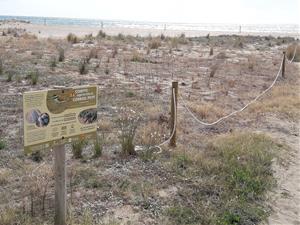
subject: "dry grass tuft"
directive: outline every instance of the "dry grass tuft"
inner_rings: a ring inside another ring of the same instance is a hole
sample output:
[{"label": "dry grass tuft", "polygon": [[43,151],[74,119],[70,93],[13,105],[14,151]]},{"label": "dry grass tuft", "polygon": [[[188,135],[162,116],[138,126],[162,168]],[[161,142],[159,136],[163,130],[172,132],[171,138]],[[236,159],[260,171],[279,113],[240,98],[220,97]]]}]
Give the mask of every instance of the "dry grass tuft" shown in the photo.
[{"label": "dry grass tuft", "polygon": [[65,58],[65,52],[63,48],[59,48],[58,50],[59,54],[58,60],[59,62],[63,62]]},{"label": "dry grass tuft", "polygon": [[215,74],[219,66],[220,65],[216,64],[211,67],[210,78],[214,77]]},{"label": "dry grass tuft", "polygon": [[296,43],[293,44],[288,46],[286,50],[286,55],[289,60],[292,60],[293,57],[295,52],[295,48],[297,47],[295,58],[294,58],[293,62],[300,62],[300,45]]},{"label": "dry grass tuft", "polygon": [[73,157],[76,159],[82,158],[82,153],[83,149],[87,144],[88,143],[84,140],[79,140],[77,141],[72,143],[72,149]]},{"label": "dry grass tuft", "polygon": [[214,54],[213,47],[212,48],[211,46],[209,55],[212,56]]},{"label": "dry grass tuft", "polygon": [[286,85],[284,86],[280,86],[274,87],[274,88],[271,92],[271,96],[268,97],[262,100],[257,102],[250,107],[250,112],[260,113],[267,112],[273,112],[281,114],[289,118],[289,119],[296,120],[300,118],[300,113],[298,109],[300,108],[300,97],[298,92],[298,88],[300,88],[296,85]]},{"label": "dry grass tuft", "polygon": [[84,59],[80,62],[79,67],[79,72],[82,76],[83,75],[88,73],[88,67],[87,69],[88,64],[87,66],[87,60]]},{"label": "dry grass tuft", "polygon": [[71,33],[69,33],[67,37],[67,41],[73,44],[79,43],[80,41],[80,40],[75,34]]},{"label": "dry grass tuft", "polygon": [[157,49],[162,45],[161,42],[160,38],[154,38],[151,40],[150,41],[148,44],[148,47],[151,49]]},{"label": "dry grass tuft", "polygon": [[196,103],[192,102],[194,103],[189,103],[189,106],[191,110],[199,116],[199,118],[203,119],[216,118],[220,117],[224,115],[224,113],[223,109],[210,103],[200,102],[202,103]]},{"label": "dry grass tuft", "polygon": [[2,59],[0,57],[0,75],[2,75],[4,71],[4,64]]},{"label": "dry grass tuft", "polygon": [[256,61],[254,56],[252,55],[248,57],[248,68],[250,71],[254,71],[254,69],[256,65]]},{"label": "dry grass tuft", "polygon": [[88,57],[88,61],[93,58],[96,59],[98,58],[98,49],[96,48],[92,48],[89,53]]},{"label": "dry grass tuft", "polygon": [[97,38],[105,38],[107,36],[106,33],[101,30],[100,30],[97,35]]}]

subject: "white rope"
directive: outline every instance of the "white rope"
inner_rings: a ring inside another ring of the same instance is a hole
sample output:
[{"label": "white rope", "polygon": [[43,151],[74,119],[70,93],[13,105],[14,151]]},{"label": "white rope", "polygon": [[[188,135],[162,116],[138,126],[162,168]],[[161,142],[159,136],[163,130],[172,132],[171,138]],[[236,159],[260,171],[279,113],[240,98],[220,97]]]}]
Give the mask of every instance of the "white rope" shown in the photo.
[{"label": "white rope", "polygon": [[292,63],[296,55],[296,51],[298,47],[298,45],[296,45],[292,59],[290,60],[287,59],[288,63]]},{"label": "white rope", "polygon": [[184,100],[180,94],[179,95],[184,107],[195,120],[199,123],[205,126],[212,126],[240,112],[241,112],[247,108],[247,107],[255,102],[262,96],[272,88],[276,82],[280,74],[282,68],[283,62],[283,60],[282,59],[281,65],[277,74],[274,80],[268,88],[266,89],[254,99],[252,100],[243,107],[242,108],[231,113],[223,117],[222,117],[215,121],[210,123],[205,122],[198,119],[187,106],[186,102]]},{"label": "white rope", "polygon": [[177,112],[176,103],[175,94],[175,90],[176,89],[172,88],[172,93],[174,108],[175,109],[174,112],[174,125],[172,131],[172,132],[169,138],[160,144],[149,147],[151,148],[149,149],[158,148],[159,150],[159,151],[155,153],[158,154],[162,152],[161,146],[165,145],[167,143],[171,140],[175,133],[177,124]]}]

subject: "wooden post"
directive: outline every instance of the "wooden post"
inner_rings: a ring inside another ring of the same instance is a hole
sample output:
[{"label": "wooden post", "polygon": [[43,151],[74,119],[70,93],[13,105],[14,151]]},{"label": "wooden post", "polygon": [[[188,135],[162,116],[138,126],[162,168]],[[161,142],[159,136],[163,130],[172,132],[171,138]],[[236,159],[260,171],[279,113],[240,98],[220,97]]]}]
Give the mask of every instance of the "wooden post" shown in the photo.
[{"label": "wooden post", "polygon": [[54,154],[55,162],[54,166],[55,172],[55,225],[66,225],[66,166],[65,161],[66,155],[64,147],[64,145],[60,145],[55,147],[54,148]]},{"label": "wooden post", "polygon": [[282,69],[282,78],[285,78],[285,67],[286,53],[287,52],[283,51],[283,56]]},{"label": "wooden post", "polygon": [[[176,124],[177,126],[177,106],[178,88],[178,82],[172,82],[171,102],[171,135],[173,134],[173,129],[175,129],[174,134],[171,138],[170,141],[169,146],[172,147],[176,147],[176,126],[173,126]],[[175,96],[173,95],[173,91],[174,89]],[[174,102],[174,96],[175,98],[175,105]],[[175,116],[175,112],[176,110],[176,114]]]}]

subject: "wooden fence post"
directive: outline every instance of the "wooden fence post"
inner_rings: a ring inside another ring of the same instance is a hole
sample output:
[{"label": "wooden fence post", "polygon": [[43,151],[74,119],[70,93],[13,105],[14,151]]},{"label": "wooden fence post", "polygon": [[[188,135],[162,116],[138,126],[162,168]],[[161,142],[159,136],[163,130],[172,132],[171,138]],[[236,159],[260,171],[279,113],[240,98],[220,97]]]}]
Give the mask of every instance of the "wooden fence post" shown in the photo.
[{"label": "wooden fence post", "polygon": [[66,164],[65,160],[66,156],[64,145],[61,145],[54,147],[54,154],[55,162],[54,166],[55,172],[55,225],[66,225]]},{"label": "wooden fence post", "polygon": [[286,53],[287,52],[283,51],[283,56],[282,69],[282,78],[285,78],[285,67]]},{"label": "wooden fence post", "polygon": [[[171,135],[173,134],[173,135],[170,140],[169,146],[172,147],[176,147],[176,126],[173,126],[176,124],[177,126],[177,106],[178,88],[178,82],[172,82],[171,102]],[[174,102],[174,97],[175,97],[175,105]],[[173,94],[173,90],[175,95],[175,96]],[[175,131],[172,130],[175,129]],[[173,133],[174,131],[174,135]]]}]

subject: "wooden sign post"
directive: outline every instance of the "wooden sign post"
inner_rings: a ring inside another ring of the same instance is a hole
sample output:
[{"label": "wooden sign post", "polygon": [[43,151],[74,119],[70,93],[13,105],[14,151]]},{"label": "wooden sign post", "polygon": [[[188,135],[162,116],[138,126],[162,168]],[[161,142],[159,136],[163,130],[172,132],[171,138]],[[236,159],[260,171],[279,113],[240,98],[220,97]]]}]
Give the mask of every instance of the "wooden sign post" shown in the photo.
[{"label": "wooden sign post", "polygon": [[65,163],[66,155],[64,145],[54,146],[54,156],[55,164],[54,162],[55,180],[55,225],[66,225],[66,161]]},{"label": "wooden sign post", "polygon": [[24,129],[24,147],[25,153],[31,153],[37,151],[48,149],[54,149],[55,191],[55,212],[54,225],[66,225],[66,166],[66,154],[64,146],[66,143],[70,143],[83,139],[95,139],[97,134],[97,116],[98,94],[98,88],[95,86],[84,86],[68,88],[60,87],[56,89],[27,92],[23,93],[23,107]]},{"label": "wooden sign post", "polygon": [[171,134],[172,136],[170,140],[169,146],[172,147],[176,147],[176,134],[177,116],[177,106],[178,88],[178,82],[172,82],[171,102]]}]

